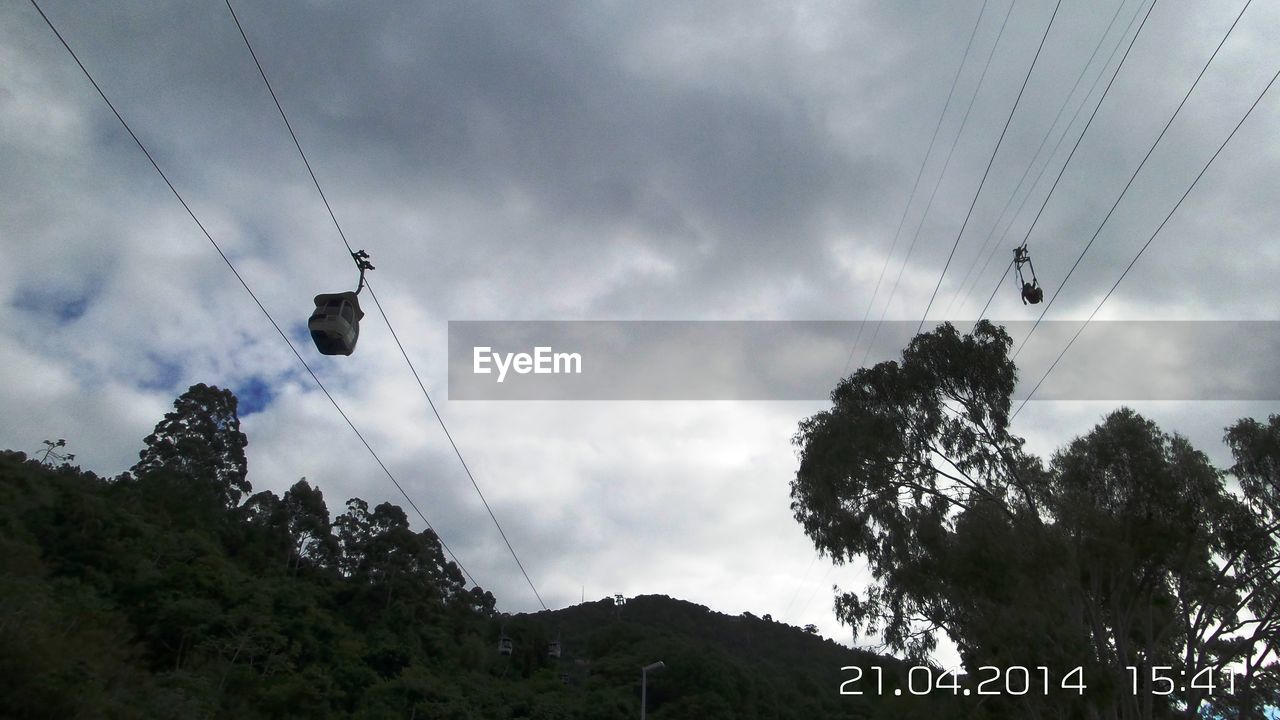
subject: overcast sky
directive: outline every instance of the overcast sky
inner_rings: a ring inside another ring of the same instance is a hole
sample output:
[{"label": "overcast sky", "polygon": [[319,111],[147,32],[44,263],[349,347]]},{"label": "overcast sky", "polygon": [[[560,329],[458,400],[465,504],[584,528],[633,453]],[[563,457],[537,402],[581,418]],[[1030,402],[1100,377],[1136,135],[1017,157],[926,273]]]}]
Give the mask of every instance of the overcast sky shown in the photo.
[{"label": "overcast sky", "polygon": [[[559,607],[612,594],[664,593],[732,613],[752,611],[853,641],[832,617],[829,585],[856,586],[858,572],[819,561],[788,508],[796,423],[824,406],[818,402],[449,402],[446,365],[448,320],[862,320],[982,2],[977,0],[765,2],[240,2],[235,7],[351,243],[373,254],[375,290],[547,605]],[[348,497],[403,502],[27,2],[0,4],[0,367],[0,446],[33,452],[43,439],[65,437],[81,466],[108,475],[125,470],[175,396],[200,381],[240,393],[253,487],[281,492],[303,475],[321,488],[335,513]],[[473,576],[511,612],[539,607],[484,511],[381,320],[371,308],[353,357],[322,358],[305,338],[313,294],[353,289],[356,273],[223,3],[44,1],[41,5],[253,288]],[[1280,88],[1267,96],[1100,314],[1109,319],[1280,319]],[[1160,1],[1028,242],[1042,283],[1053,292],[1244,3]],[[1137,0],[1063,2],[929,318],[975,319],[1111,73],[1107,71],[1004,241],[1001,211],[1052,125],[1024,192],[1139,8]],[[888,319],[920,319],[1055,3],[1017,0],[927,218],[920,218],[1010,4],[989,0],[871,317],[878,317],[916,227],[920,237],[887,309]],[[1255,1],[1052,309],[1050,319],[1085,318],[1280,65],[1280,5]],[[1223,462],[1222,428],[1238,417],[1276,412],[1276,403],[1139,403],[1134,406]],[[1118,403],[1031,402],[1014,427],[1042,454],[1087,430]],[[1033,320],[1007,279],[987,315],[996,319]],[[1061,372],[1108,373],[1106,357],[1066,355]],[[967,286],[960,285],[995,228],[995,260]],[[1061,118],[1059,110],[1113,16],[1117,18]],[[1046,357],[1021,372],[1034,382]]]}]

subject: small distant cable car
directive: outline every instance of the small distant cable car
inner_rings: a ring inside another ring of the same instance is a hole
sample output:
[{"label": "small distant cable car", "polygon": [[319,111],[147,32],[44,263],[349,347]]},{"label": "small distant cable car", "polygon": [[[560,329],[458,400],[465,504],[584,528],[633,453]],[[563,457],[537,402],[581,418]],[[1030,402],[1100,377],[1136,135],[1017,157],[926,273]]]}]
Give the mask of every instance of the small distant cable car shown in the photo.
[{"label": "small distant cable car", "polygon": [[511,656],[513,649],[513,643],[510,637],[504,635],[499,639],[498,651],[500,655],[507,656]]},{"label": "small distant cable car", "polygon": [[549,643],[548,648],[548,656],[552,658],[561,658],[561,643],[557,640]]},{"label": "small distant cable car", "polygon": [[[1039,285],[1027,248],[1025,244],[1014,249],[1014,265],[1023,304],[1039,304],[1043,299],[1043,291]],[[1024,264],[1028,268],[1030,275],[1030,281],[1025,279],[1023,271]]]},{"label": "small distant cable car", "polygon": [[365,316],[358,303],[358,295],[364,287],[364,275],[366,271],[374,269],[366,252],[362,250],[351,254],[360,272],[359,284],[356,291],[317,295],[314,299],[315,309],[309,319],[308,328],[318,350],[325,355],[351,355],[359,338],[359,321]]}]

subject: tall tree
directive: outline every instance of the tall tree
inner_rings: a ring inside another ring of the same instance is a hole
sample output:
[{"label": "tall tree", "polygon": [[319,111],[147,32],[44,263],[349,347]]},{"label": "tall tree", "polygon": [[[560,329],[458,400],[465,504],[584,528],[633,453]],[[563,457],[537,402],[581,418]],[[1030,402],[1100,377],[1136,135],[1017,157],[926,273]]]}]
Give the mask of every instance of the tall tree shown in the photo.
[{"label": "tall tree", "polygon": [[[803,421],[794,440],[800,450],[800,467],[791,485],[792,510],[820,551],[843,563],[865,557],[878,583],[864,596],[845,595],[841,602],[841,616],[858,632],[882,633],[889,647],[919,658],[936,648],[937,631],[949,621],[933,570],[939,563],[940,542],[953,532],[961,511],[985,511],[984,501],[1007,518],[1038,523],[1044,473],[1039,462],[1022,454],[1022,440],[1008,433],[1008,411],[1016,374],[1007,354],[1011,341],[1003,329],[984,321],[963,338],[948,323],[932,333],[917,336],[903,354],[903,362],[883,362],[843,380],[831,394],[833,407]],[[921,632],[920,621],[931,626]]]},{"label": "tall tree", "polygon": [[381,503],[370,512],[366,501],[354,497],[347,502],[348,511],[335,521],[340,549],[340,567],[347,576],[367,584],[381,593],[384,606],[389,606],[394,598],[404,596],[449,602],[462,596],[465,586],[464,579],[457,565],[445,559],[440,541],[432,530],[413,533],[403,509],[389,503]]},{"label": "tall tree", "polygon": [[246,436],[241,432],[237,409],[237,399],[231,391],[200,383],[192,386],[174,401],[174,410],[166,414],[147,438],[138,463],[132,468],[132,473],[140,478],[163,471],[187,480],[213,493],[222,506],[233,507],[252,489],[247,479]]},{"label": "tall tree", "polygon": [[337,542],[332,533],[330,516],[320,488],[309,485],[306,478],[302,478],[283,495],[282,503],[289,533],[293,541],[291,560],[292,566],[297,567],[306,562],[318,567],[331,567],[336,560]]},{"label": "tall tree", "polygon": [[1213,698],[1217,711],[1225,716],[1262,717],[1263,708],[1280,707],[1280,554],[1276,541],[1280,526],[1280,415],[1271,415],[1266,424],[1247,417],[1227,429],[1225,439],[1235,461],[1228,471],[1238,483],[1249,511],[1235,526],[1238,550],[1227,556],[1217,572],[1235,579],[1242,592],[1229,598],[1232,610],[1244,610],[1243,616],[1231,622],[1196,629],[1226,650],[1233,651],[1242,669],[1245,691],[1237,697]]},{"label": "tall tree", "polygon": [[[868,562],[874,582],[864,592],[839,595],[836,613],[858,633],[879,634],[888,647],[919,659],[931,653],[943,632],[958,645],[967,667],[1047,666],[1063,673],[1078,666],[1092,683],[1087,698],[1067,693],[1001,699],[987,705],[1020,717],[1156,718],[1200,707],[1205,700],[1224,703],[1223,674],[1240,662],[1265,660],[1275,625],[1264,621],[1280,606],[1274,538],[1276,481],[1270,435],[1247,423],[1229,434],[1248,501],[1226,490],[1221,474],[1183,438],[1171,436],[1130,410],[1121,410],[1056,454],[1048,467],[1023,451],[1024,441],[1008,432],[1008,415],[1017,372],[1007,353],[1011,341],[1003,329],[983,321],[964,337],[948,324],[915,338],[897,361],[859,370],[832,391],[832,408],[804,420],[796,436],[801,464],[791,485],[793,512],[819,549],[841,563],[860,558]],[[1257,697],[1232,699],[1244,713],[1257,710],[1270,671],[1258,664]],[[1193,687],[1190,678],[1203,668],[1213,668],[1219,688]],[[1184,682],[1161,681],[1169,673],[1187,672]]]},{"label": "tall tree", "polygon": [[[1233,632],[1219,633],[1236,621],[1243,587],[1236,578],[1218,575],[1222,559],[1243,548],[1232,523],[1246,517],[1239,499],[1227,493],[1218,471],[1182,437],[1163,434],[1157,425],[1124,408],[1109,415],[1099,426],[1055,455],[1051,469],[1052,517],[1056,529],[1066,540],[1066,560],[1077,583],[1068,586],[1070,618],[1089,633],[1093,662],[1110,671],[1115,687],[1111,703],[1126,717],[1162,717],[1174,706],[1198,707],[1208,692],[1192,680],[1199,670],[1213,666],[1220,673],[1239,657],[1217,642]],[[1164,676],[1180,678],[1172,688]]]}]

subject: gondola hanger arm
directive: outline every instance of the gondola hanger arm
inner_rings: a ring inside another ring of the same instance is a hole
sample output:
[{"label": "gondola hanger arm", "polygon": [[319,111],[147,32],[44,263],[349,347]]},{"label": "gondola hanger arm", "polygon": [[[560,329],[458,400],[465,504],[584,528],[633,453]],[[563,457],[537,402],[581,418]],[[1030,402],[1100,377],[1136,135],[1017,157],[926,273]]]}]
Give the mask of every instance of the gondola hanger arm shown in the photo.
[{"label": "gondola hanger arm", "polygon": [[356,295],[360,293],[365,285],[365,271],[374,270],[375,268],[370,261],[370,257],[368,253],[362,249],[351,253],[352,258],[360,272],[359,280]]}]

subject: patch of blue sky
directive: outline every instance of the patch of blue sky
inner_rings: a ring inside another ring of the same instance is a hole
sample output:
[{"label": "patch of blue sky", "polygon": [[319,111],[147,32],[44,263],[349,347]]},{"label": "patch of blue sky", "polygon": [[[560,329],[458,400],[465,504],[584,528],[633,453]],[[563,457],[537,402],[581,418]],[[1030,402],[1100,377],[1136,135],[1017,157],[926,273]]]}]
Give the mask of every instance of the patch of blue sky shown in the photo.
[{"label": "patch of blue sky", "polygon": [[184,376],[184,367],[180,361],[174,358],[166,357],[157,353],[147,353],[147,359],[150,365],[149,371],[140,383],[140,387],[146,390],[161,391],[178,390],[178,385]]},{"label": "patch of blue sky", "polygon": [[250,377],[235,387],[233,390],[238,399],[238,413],[242,418],[263,411],[275,397],[275,392],[271,384],[261,377],[256,375]]},{"label": "patch of blue sky", "polygon": [[27,287],[18,292],[13,304],[15,308],[53,319],[61,326],[75,321],[85,314],[91,301],[91,293],[86,289],[69,289],[35,288]]}]

